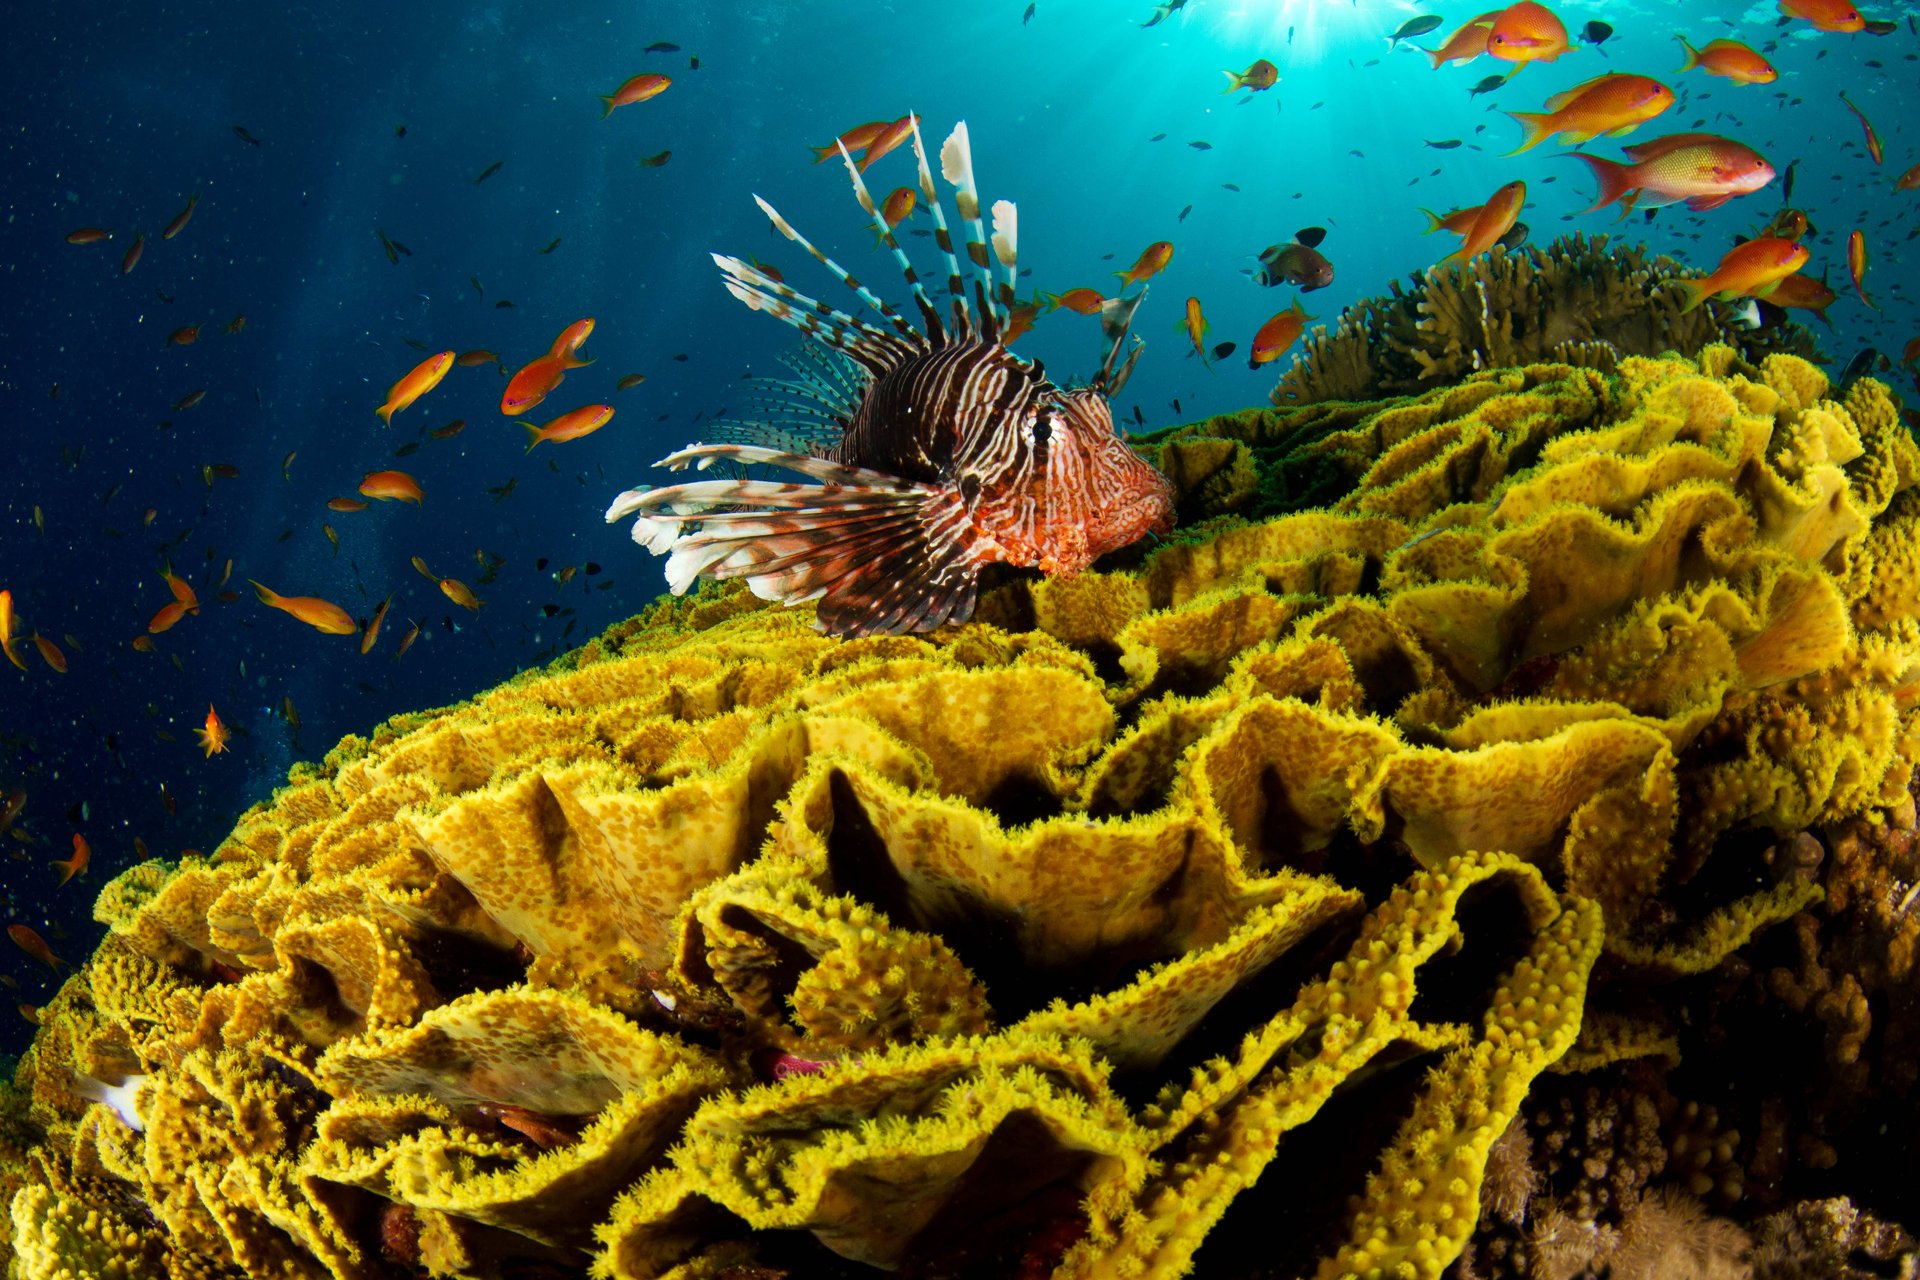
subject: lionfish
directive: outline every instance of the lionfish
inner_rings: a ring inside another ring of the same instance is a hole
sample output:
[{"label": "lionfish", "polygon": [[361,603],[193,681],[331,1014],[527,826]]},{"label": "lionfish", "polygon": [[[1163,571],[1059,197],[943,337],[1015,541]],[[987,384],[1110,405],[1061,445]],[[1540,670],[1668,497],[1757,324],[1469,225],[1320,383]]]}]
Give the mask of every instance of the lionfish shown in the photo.
[{"label": "lionfish", "polygon": [[756,596],[789,604],[817,601],[817,628],[841,636],[918,632],[972,616],[980,570],[994,561],[1068,576],[1146,535],[1172,528],[1172,486],[1118,438],[1107,399],[1125,384],[1143,343],[1120,358],[1140,294],[1103,304],[1104,361],[1089,384],[1064,389],[1048,381],[1041,363],[1011,354],[1018,221],[1011,201],[993,205],[992,250],[1006,277],[996,283],[990,263],[964,121],[941,146],[941,166],[967,228],[967,255],[974,270],[972,307],[915,118],[910,121],[920,193],[946,261],[950,317],[945,324],[844,146],[839,147],[858,201],[903,272],[924,325],[918,330],[796,230],[765,199],[754,198],[774,226],[850,287],[887,328],[796,292],[770,273],[733,257],[713,254],[734,297],[803,330],[801,352],[785,361],[798,380],[757,379],[752,408],[766,417],[724,425],[720,443],[695,443],[655,465],[675,469],[764,464],[801,474],[812,484],[731,478],[625,491],[607,509],[608,522],[635,514],[634,540],[667,559],[666,581],[677,596],[699,578],[744,579]]}]

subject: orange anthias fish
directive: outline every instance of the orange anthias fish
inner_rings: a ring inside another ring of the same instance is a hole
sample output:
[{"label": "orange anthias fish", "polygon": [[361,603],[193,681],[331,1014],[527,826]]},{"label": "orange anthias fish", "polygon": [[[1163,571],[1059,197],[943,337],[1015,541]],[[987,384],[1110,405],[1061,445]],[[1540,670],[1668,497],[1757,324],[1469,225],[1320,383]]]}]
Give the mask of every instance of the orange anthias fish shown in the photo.
[{"label": "orange anthias fish", "polygon": [[56,956],[42,937],[31,927],[17,923],[8,926],[7,932],[10,939],[28,955],[57,972],[59,967],[67,963]]},{"label": "orange anthias fish", "polygon": [[286,613],[326,634],[353,634],[359,631],[358,625],[346,611],[326,600],[316,597],[282,597],[254,580],[249,580],[261,602]]},{"label": "orange anthias fish", "polygon": [[1252,339],[1249,366],[1255,368],[1280,357],[1302,335],[1305,323],[1317,318],[1304,312],[1300,300],[1296,298],[1291,308],[1280,312],[1263,324]]},{"label": "orange anthias fish", "polygon": [[1917,163],[1898,178],[1895,183],[1896,189],[1904,191],[1920,189],[1920,163]]},{"label": "orange anthias fish", "polygon": [[849,153],[860,150],[870,144],[894,122],[887,121],[869,121],[840,134],[835,141],[823,146],[809,148],[815,155],[814,163],[818,164],[839,154],[840,148],[844,147]]},{"label": "orange anthias fish", "polygon": [[592,318],[584,318],[569,325],[556,338],[550,348],[549,356],[560,360],[564,368],[569,370],[590,365],[593,361],[576,358],[579,350],[593,333],[596,321]]},{"label": "orange anthias fish", "polygon": [[523,424],[529,433],[528,452],[542,442],[562,442],[578,439],[595,432],[610,420],[615,411],[612,406],[599,404],[580,407],[566,413],[544,426],[536,426],[530,423]]},{"label": "orange anthias fish", "polygon": [[1781,279],[1767,297],[1767,301],[1777,307],[1811,310],[1831,327],[1832,323],[1825,311],[1837,298],[1836,293],[1824,280],[1796,272]]},{"label": "orange anthias fish", "polygon": [[1845,0],[1779,0],[1778,7],[1783,16],[1807,19],[1817,30],[1840,33],[1860,32],[1865,26],[1865,20],[1853,5]]},{"label": "orange anthias fish", "polygon": [[1770,83],[1777,79],[1777,71],[1764,57],[1740,41],[1724,38],[1712,40],[1704,48],[1696,49],[1681,35],[1675,35],[1685,49],[1685,60],[1678,70],[1679,75],[1699,67],[1711,75],[1724,77],[1740,84]]},{"label": "orange anthias fish", "polygon": [[897,147],[911,135],[917,122],[916,117],[910,114],[888,124],[867,146],[865,152],[857,165],[858,172],[863,172],[877,160]]},{"label": "orange anthias fish", "polygon": [[[362,633],[360,647],[360,651],[363,656],[370,651],[376,643],[382,624],[390,606],[392,598],[390,594],[377,608]],[[294,723],[297,730],[296,716],[288,715],[289,722]],[[292,703],[289,697],[285,706],[291,711]]]},{"label": "orange anthias fish", "polygon": [[181,620],[187,612],[187,607],[176,599],[168,603],[155,613],[148,623],[147,629],[150,634],[158,634],[169,630]]},{"label": "orange anthias fish", "polygon": [[1427,209],[1420,210],[1430,221],[1424,235],[1443,230],[1464,236],[1471,228],[1475,220],[1479,215],[1483,206],[1474,206],[1452,211],[1444,215],[1438,215]]},{"label": "orange anthias fish", "polygon": [[1204,363],[1208,363],[1204,340],[1208,327],[1199,298],[1190,296],[1186,302],[1183,325],[1195,352]]},{"label": "orange anthias fish", "polygon": [[197,206],[199,195],[191,196],[185,208],[170,221],[162,232],[162,240],[171,240],[183,231],[192,217]]},{"label": "orange anthias fish", "polygon": [[646,73],[630,77],[611,95],[600,95],[604,105],[603,120],[617,108],[646,101],[665,91],[672,83],[670,78],[662,74]]},{"label": "orange anthias fish", "polygon": [[1884,154],[1882,144],[1878,134],[1868,119],[1860,109],[1851,102],[1844,90],[1838,96],[1860,123],[1864,132],[1867,148],[1870,156],[1876,165],[1883,163]]},{"label": "orange anthias fish", "polygon": [[1434,70],[1451,62],[1467,63],[1486,53],[1490,34],[1494,23],[1503,11],[1495,10],[1477,16],[1455,31],[1438,50],[1424,50]]},{"label": "orange anthias fish", "polygon": [[423,499],[423,491],[417,480],[406,472],[394,470],[384,470],[366,473],[358,490],[362,495],[373,499],[406,501],[420,504]]},{"label": "orange anthias fish", "polygon": [[11,590],[0,590],[0,651],[4,651],[5,657],[22,671],[29,670],[26,663],[15,650],[15,639],[13,634],[15,623]]},{"label": "orange anthias fish", "polygon": [[[1903,366],[1910,365],[1920,362],[1920,335],[1908,340],[1904,347],[1899,363]],[[0,827],[5,826],[1,822]]]},{"label": "orange anthias fish", "polygon": [[66,242],[73,245],[82,246],[105,242],[111,239],[111,232],[105,229],[96,227],[82,227],[68,233],[65,237]]},{"label": "orange anthias fish", "polygon": [[501,412],[508,416],[516,416],[536,406],[564,380],[566,365],[564,358],[550,353],[530,362],[517,371],[508,382],[501,399]]},{"label": "orange anthias fish", "polygon": [[1508,112],[1527,131],[1523,143],[1508,155],[1523,153],[1557,133],[1562,144],[1577,145],[1603,134],[1620,137],[1666,111],[1675,100],[1671,89],[1647,76],[1610,73],[1583,83],[1546,99],[1546,113]]},{"label": "orange anthias fish", "polygon": [[1500,187],[1480,209],[1471,226],[1463,234],[1463,241],[1459,248],[1442,260],[1440,265],[1457,260],[1463,263],[1494,245],[1513,225],[1525,204],[1526,187],[1524,182],[1516,181]]},{"label": "orange anthias fish", "polygon": [[336,497],[329,500],[327,504],[328,509],[341,513],[357,513],[367,510],[369,504],[355,499],[344,497]]},{"label": "orange anthias fish", "polygon": [[1515,63],[1515,73],[1529,62],[1552,62],[1569,50],[1569,39],[1565,26],[1549,9],[1533,0],[1522,0],[1499,12],[1489,32],[1485,51],[1494,58]]},{"label": "orange anthias fish", "polygon": [[[786,285],[776,285],[737,257],[716,257],[733,296],[808,333],[811,343],[845,356],[843,391],[810,428],[820,440],[796,449],[793,434],[741,427],[735,443],[691,445],[662,460],[667,469],[704,468],[716,461],[779,466],[805,480],[717,479],[624,491],[607,508],[609,522],[635,516],[634,541],[663,557],[668,588],[682,594],[698,579],[740,579],[760,599],[811,606],[816,628],[839,637],[927,632],[973,615],[981,572],[997,562],[1057,575],[1081,573],[1100,556],[1172,526],[1172,486],[1120,439],[1109,400],[1129,375],[1128,332],[1145,291],[1106,302],[1100,310],[1104,355],[1088,385],[1062,387],[1005,346],[1019,275],[1010,202],[984,203],[975,182],[968,127],[962,122],[939,149],[941,172],[958,195],[966,257],[946,252],[947,274],[959,292],[963,260],[975,269],[974,304],[947,313],[925,301],[918,306],[921,323],[875,324],[843,315]],[[926,149],[915,130],[921,196],[935,191]],[[1171,255],[1163,244],[1125,277],[1142,279]],[[897,262],[919,301],[918,273],[902,252]],[[991,246],[977,211],[994,209]],[[825,259],[825,268],[844,280],[845,268]],[[873,205],[855,173],[862,208]]]},{"label": "orange anthias fish", "polygon": [[881,214],[887,226],[893,227],[912,215],[917,206],[917,194],[913,187],[901,186],[890,193],[882,207]]},{"label": "orange anthias fish", "polygon": [[199,608],[196,592],[190,584],[172,572],[170,566],[163,566],[161,574],[176,602],[182,605],[184,609],[190,612],[197,612]]},{"label": "orange anthias fish", "polygon": [[459,580],[450,578],[439,579],[438,584],[443,593],[453,602],[470,611],[478,611],[483,604],[466,585]]},{"label": "orange anthias fish", "polygon": [[1171,242],[1159,241],[1148,246],[1128,271],[1115,273],[1122,281],[1122,289],[1151,277],[1166,267],[1173,255],[1174,247]]},{"label": "orange anthias fish", "polygon": [[456,357],[455,351],[447,350],[428,357],[413,368],[390,388],[385,402],[375,411],[389,427],[392,415],[408,407],[439,384],[453,364]]},{"label": "orange anthias fish", "polygon": [[1623,207],[1622,218],[1634,207],[1655,207],[1682,201],[1695,211],[1719,207],[1734,196],[1755,192],[1772,180],[1775,171],[1761,155],[1742,144],[1710,133],[1675,134],[1624,149],[1635,163],[1627,164],[1578,153],[1569,153],[1587,164],[1599,183],[1598,197],[1587,213],[1619,200]]},{"label": "orange anthias fish", "polygon": [[1863,303],[1873,310],[1880,310],[1864,292],[1863,281],[1868,265],[1867,251],[1863,230],[1855,229],[1850,233],[1847,246],[1847,262],[1850,276]]},{"label": "orange anthias fish", "polygon": [[1252,63],[1244,72],[1235,72],[1229,69],[1223,72],[1229,79],[1229,86],[1225,93],[1231,93],[1244,87],[1255,93],[1269,89],[1280,80],[1275,64],[1268,59],[1262,58]]},{"label": "orange anthias fish", "polygon": [[207,757],[226,751],[231,733],[218,716],[211,702],[204,726],[195,730],[199,743],[204,749]]},{"label": "orange anthias fish", "polygon": [[1060,294],[1039,293],[1039,297],[1045,300],[1048,310],[1063,308],[1082,315],[1096,315],[1107,300],[1097,290],[1080,286]]},{"label": "orange anthias fish", "polygon": [[90,859],[90,847],[82,834],[74,833],[72,840],[73,854],[68,860],[53,860],[50,864],[61,872],[59,885],[63,886],[76,875],[84,871]]},{"label": "orange anthias fish", "polygon": [[1737,245],[1725,255],[1712,273],[1698,279],[1674,281],[1686,299],[1682,313],[1694,310],[1709,297],[1730,298],[1742,296],[1768,297],[1780,280],[1798,271],[1808,259],[1809,251],[1805,245],[1777,238],[1762,237]]},{"label": "orange anthias fish", "polygon": [[54,642],[36,631],[32,637],[34,643],[44,662],[58,674],[67,674],[68,664],[64,654]]}]

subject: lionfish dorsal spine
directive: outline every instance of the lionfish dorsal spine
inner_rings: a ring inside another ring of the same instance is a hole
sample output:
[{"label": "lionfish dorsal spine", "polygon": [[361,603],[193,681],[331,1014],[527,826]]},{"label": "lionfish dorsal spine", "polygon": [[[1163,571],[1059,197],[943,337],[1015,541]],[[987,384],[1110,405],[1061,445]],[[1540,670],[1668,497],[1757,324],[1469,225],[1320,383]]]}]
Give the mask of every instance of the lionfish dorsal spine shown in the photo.
[{"label": "lionfish dorsal spine", "polygon": [[917,117],[913,117],[911,129],[913,147],[917,162],[921,196],[934,226],[934,239],[944,255],[948,273],[948,289],[951,300],[955,337],[962,341],[972,340],[974,331],[959,264],[955,255],[952,235],[933,179]]},{"label": "lionfish dorsal spine", "polygon": [[991,301],[994,291],[989,255],[972,164],[968,131],[965,121],[960,121],[941,147],[942,175],[954,186],[958,214],[967,224],[967,257],[976,270],[975,290],[976,300],[982,312],[982,335],[987,342],[997,342],[1001,328],[1001,317]]},{"label": "lionfish dorsal spine", "polygon": [[836,145],[845,164],[859,204],[872,219],[877,234],[893,255],[902,272],[925,324],[927,338],[933,347],[943,346],[946,341],[946,333],[937,310],[928,296],[911,261],[907,256],[865,184],[861,173],[844,144],[836,140]]},{"label": "lionfish dorsal spine", "polygon": [[1102,303],[1099,312],[1104,342],[1103,360],[1100,369],[1091,384],[1109,396],[1118,394],[1128,379],[1144,343],[1137,339],[1134,348],[1116,368],[1116,362],[1125,343],[1135,311],[1148,292],[1144,285],[1138,294],[1113,298]]},{"label": "lionfish dorsal spine", "polygon": [[888,367],[916,346],[775,280],[737,258],[717,253],[711,255],[726,277],[727,290],[751,309],[764,311],[796,327],[830,347],[845,352],[861,364],[875,371]]},{"label": "lionfish dorsal spine", "polygon": [[996,258],[1006,270],[1006,279],[999,287],[999,301],[1006,320],[1010,325],[1013,309],[1017,301],[1018,276],[1017,265],[1017,209],[1013,201],[999,200],[992,207],[992,245]]},{"label": "lionfish dorsal spine", "polygon": [[834,260],[793,227],[771,204],[756,194],[753,199],[781,234],[801,245],[810,255],[856,293],[863,303],[884,317],[900,335],[916,348],[924,345],[924,337],[887,303],[869,290]]}]

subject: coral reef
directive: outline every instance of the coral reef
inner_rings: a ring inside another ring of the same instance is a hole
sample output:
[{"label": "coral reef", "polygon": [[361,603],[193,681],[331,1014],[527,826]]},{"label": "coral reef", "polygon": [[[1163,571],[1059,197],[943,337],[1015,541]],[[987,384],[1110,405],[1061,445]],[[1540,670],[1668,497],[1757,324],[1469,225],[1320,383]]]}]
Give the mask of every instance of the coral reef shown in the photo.
[{"label": "coral reef", "polygon": [[1694,355],[1711,343],[1726,344],[1750,361],[1778,352],[1819,359],[1811,333],[1795,324],[1746,329],[1732,322],[1732,308],[1711,306],[1683,313],[1680,293],[1662,286],[1696,273],[1666,257],[1650,258],[1642,245],[1609,246],[1609,236],[1559,236],[1545,247],[1497,248],[1464,263],[1413,274],[1410,290],[1393,281],[1390,295],[1367,298],[1343,310],[1331,333],[1317,326],[1272,393],[1273,404],[1284,406],[1418,393],[1486,369],[1558,361],[1610,373],[1626,356]]},{"label": "coral reef", "polygon": [[[301,768],[208,856],[134,867],[98,899],[110,938],[49,1005],[19,1076],[39,1135],[11,1212],[19,1276],[594,1276],[599,1280],[775,1280],[779,1277],[1545,1277],[1790,1274],[1788,1266],[1913,1265],[1911,1190],[1856,1206],[1844,1198],[1916,1125],[1911,1044],[1920,593],[1913,591],[1920,454],[1883,387],[1863,380],[1837,401],[1812,365],[1710,346],[1697,360],[1622,358],[1611,372],[1556,363],[1479,375],[1414,398],[1237,417],[1153,441],[1191,523],[1135,568],[987,584],[974,622],[922,636],[835,640],[731,587],[656,606],[560,661],[454,707],[400,717]],[[79,1077],[138,1083],[131,1115],[88,1101]]]}]

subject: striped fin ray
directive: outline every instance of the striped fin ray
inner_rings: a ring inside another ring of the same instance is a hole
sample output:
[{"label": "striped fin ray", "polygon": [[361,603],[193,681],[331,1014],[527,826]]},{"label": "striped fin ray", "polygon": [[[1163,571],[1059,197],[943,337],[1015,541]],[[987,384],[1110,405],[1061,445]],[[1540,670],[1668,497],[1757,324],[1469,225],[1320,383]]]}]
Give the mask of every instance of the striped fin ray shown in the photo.
[{"label": "striped fin ray", "polygon": [[1119,297],[1105,301],[1099,310],[1104,342],[1102,366],[1090,384],[1108,395],[1117,395],[1130,377],[1135,363],[1145,343],[1136,337],[1134,346],[1116,369],[1116,361],[1125,343],[1135,312],[1149,290],[1143,285],[1140,292],[1130,297]]},{"label": "striped fin ray", "polygon": [[944,254],[948,272],[948,287],[953,309],[955,336],[962,341],[971,340],[975,334],[959,264],[954,252],[953,238],[930,169],[917,117],[914,118],[911,134],[918,167],[921,196],[933,223],[935,242]]},{"label": "striped fin ray", "polygon": [[992,245],[996,258],[1006,270],[1006,280],[999,288],[998,301],[1010,325],[1013,308],[1017,301],[1018,276],[1017,269],[1017,209],[1013,202],[1001,199],[992,206]]},{"label": "striped fin ray", "polygon": [[924,320],[929,341],[935,347],[944,346],[946,339],[945,329],[913,266],[864,182],[863,177],[844,144],[835,141],[852,182],[857,199],[863,209],[872,219],[875,230],[891,252],[902,271]]},{"label": "striped fin ray", "polygon": [[817,343],[803,343],[778,358],[795,376],[791,378],[749,377],[744,384],[740,416],[730,416],[713,423],[713,440],[763,446],[826,458],[838,448],[872,378],[863,367],[841,353]]},{"label": "striped fin ray", "polygon": [[840,635],[892,634],[925,629],[970,616],[975,600],[975,577],[989,550],[979,546],[966,505],[953,487],[908,481],[884,473],[773,449],[721,444],[691,446],[659,463],[679,470],[720,460],[779,466],[806,475],[817,483],[711,480],[621,493],[605,514],[608,522],[635,515],[634,540],[667,558],[666,577],[675,594],[683,593],[698,577],[743,579],[757,596],[790,604],[818,600],[819,625]]},{"label": "striped fin ray", "polygon": [[798,231],[764,199],[756,194],[754,200],[780,233],[799,244],[814,258],[857,294],[866,305],[887,319],[896,331],[917,349],[924,345],[924,338],[887,303],[869,290],[835,261]]},{"label": "striped fin ray", "polygon": [[727,290],[750,308],[770,313],[874,370],[885,368],[913,349],[901,339],[778,282],[736,258],[714,253],[713,259],[727,277]]},{"label": "striped fin ray", "polygon": [[991,299],[994,290],[989,255],[972,165],[969,135],[965,121],[960,121],[943,144],[941,152],[942,175],[956,188],[956,201],[959,215],[967,223],[967,256],[979,274],[975,287],[976,299],[983,313],[982,330],[984,338],[989,342],[998,341],[1001,318]]}]

